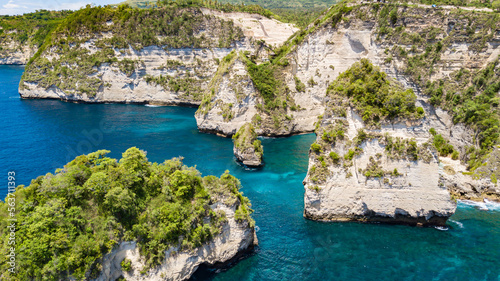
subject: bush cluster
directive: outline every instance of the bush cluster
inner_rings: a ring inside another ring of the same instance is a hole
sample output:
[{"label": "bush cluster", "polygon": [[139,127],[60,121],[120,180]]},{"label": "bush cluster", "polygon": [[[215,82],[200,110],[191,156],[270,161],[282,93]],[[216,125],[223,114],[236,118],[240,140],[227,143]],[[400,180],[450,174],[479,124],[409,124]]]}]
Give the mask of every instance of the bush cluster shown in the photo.
[{"label": "bush cluster", "polygon": [[383,121],[397,118],[416,119],[423,117],[423,109],[419,109],[415,106],[416,96],[411,89],[404,90],[392,80],[387,78],[387,75],[377,67],[372,65],[368,59],[361,59],[361,61],[355,63],[347,70],[339,75],[335,81],[329,85],[326,95],[347,97],[358,112],[366,124],[373,126],[379,126],[381,121]]}]

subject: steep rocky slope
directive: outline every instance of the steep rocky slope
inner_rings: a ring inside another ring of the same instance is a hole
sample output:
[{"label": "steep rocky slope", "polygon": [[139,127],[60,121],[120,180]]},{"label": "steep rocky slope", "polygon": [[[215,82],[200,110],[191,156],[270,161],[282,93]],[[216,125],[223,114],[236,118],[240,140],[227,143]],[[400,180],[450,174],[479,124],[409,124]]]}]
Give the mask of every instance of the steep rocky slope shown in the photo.
[{"label": "steep rocky slope", "polygon": [[431,225],[444,225],[448,217],[454,213],[455,207],[441,177],[437,151],[429,140],[430,134],[425,129],[425,110],[415,105],[416,97],[412,90],[406,90],[398,83],[389,78],[366,59],[362,59],[337,78],[329,87],[327,92],[325,113],[317,123],[317,140],[311,147],[308,175],[304,181],[305,189],[305,217],[317,220],[345,220],[378,221],[396,223]]},{"label": "steep rocky slope", "polygon": [[[332,8],[323,19],[316,21],[308,30],[296,36],[299,45],[288,44],[287,56],[299,80],[313,79],[315,84],[305,85],[306,91],[317,95],[316,106],[324,109],[328,99],[324,100],[325,89],[337,76],[362,58],[367,58],[406,88],[412,88],[417,96],[416,104],[425,110],[426,115],[419,126],[405,126],[398,122],[384,126],[400,130],[397,136],[429,138],[429,130],[433,128],[456,149],[462,164],[455,160],[455,170],[466,172],[452,175],[442,173],[444,185],[449,188],[455,198],[471,198],[480,199],[484,197],[497,198],[500,190],[491,178],[493,167],[487,172],[479,173],[467,171],[464,163],[473,170],[485,163],[496,163],[493,159],[489,160],[488,155],[498,141],[498,108],[495,102],[498,96],[500,76],[498,65],[500,35],[499,14],[471,12],[459,9],[437,9],[410,6],[367,4]],[[484,179],[475,180],[471,174]],[[467,116],[482,116],[475,119]],[[289,80],[290,89],[294,83]]]},{"label": "steep rocky slope", "polygon": [[[126,280],[187,280],[197,269],[199,265],[203,264],[220,268],[225,266],[229,263],[252,251],[257,242],[253,228],[246,221],[242,223],[236,220],[235,215],[236,208],[216,203],[213,209],[216,212],[224,212],[228,222],[222,227],[222,231],[208,243],[198,248],[191,250],[183,250],[178,247],[171,247],[165,253],[165,258],[160,265],[145,272],[143,270],[145,263],[135,242],[123,242],[115,249],[110,253],[103,257],[102,268],[101,274],[95,279],[100,281],[113,280],[122,277]],[[128,268],[124,269],[122,265],[123,261],[129,262]]]},{"label": "steep rocky slope", "polygon": [[[305,30],[298,33],[272,54],[268,70],[279,83],[268,84],[275,89],[273,97],[281,104],[284,100],[287,104],[276,111],[277,104],[266,106],[267,102],[260,99],[261,107],[253,103],[238,108],[238,119],[220,120],[213,114],[205,115],[197,114],[197,121],[201,130],[216,131],[224,135],[233,135],[241,120],[249,120],[258,115],[258,120],[264,120],[263,127],[254,119],[255,126],[260,128],[259,135],[285,135],[314,131],[315,116],[321,115],[324,109],[324,95],[327,85],[355,62],[362,58],[368,58],[390,76],[395,78],[406,86],[414,89],[423,103],[438,105],[432,97],[432,87],[427,85],[429,81],[441,81],[448,83],[449,87],[465,91],[465,86],[450,85],[456,82],[455,76],[461,71],[470,77],[495,61],[500,53],[498,46],[500,39],[497,31],[499,27],[498,14],[473,12],[464,10],[445,10],[411,6],[374,4],[356,5],[336,5]],[[450,106],[441,106],[445,110],[435,109],[436,113],[429,117],[437,120],[436,129],[448,138],[454,130],[453,115],[445,115]],[[235,94],[225,88],[214,89],[216,100],[235,99]],[[450,140],[455,143],[471,144],[473,139],[463,140],[459,136]],[[237,81],[229,68],[228,75],[237,85]],[[258,85],[254,85],[259,93],[264,92]],[[237,71],[244,74],[244,69],[240,67]],[[240,100],[251,96],[240,95]]]},{"label": "steep rocky slope", "polygon": [[39,11],[22,15],[14,16],[0,15],[0,64],[26,64],[32,56],[36,53],[38,49],[43,43],[48,34],[67,16],[73,12],[69,11],[53,11],[39,10]]},{"label": "steep rocky slope", "polygon": [[[165,7],[149,10],[122,8],[116,10],[87,8],[68,19],[68,24],[88,14],[96,14],[97,21],[84,22],[79,30],[64,25],[56,31],[53,42],[44,48],[27,68],[20,85],[21,96],[27,98],[56,98],[66,100],[93,102],[134,102],[164,104],[200,105],[196,118],[199,130],[230,137],[244,124],[251,122],[259,136],[284,136],[314,131],[317,118],[325,112],[327,87],[337,76],[362,58],[367,58],[389,76],[415,92],[417,105],[425,110],[426,115],[417,131],[428,132],[431,127],[451,145],[462,166],[456,170],[473,172],[484,163],[498,142],[500,122],[497,94],[500,88],[500,75],[498,58],[500,54],[500,22],[498,13],[391,3],[362,3],[345,1],[332,7],[308,27],[288,38],[296,29],[258,14],[224,13],[204,8],[177,8],[166,11]],[[159,17],[164,17],[166,22],[187,27],[178,33],[161,26],[146,30],[145,26],[135,24],[143,17],[153,24]],[[475,196],[496,190],[490,178],[488,183],[477,185]],[[458,184],[459,194],[471,189]],[[122,31],[129,29],[133,31],[127,35]],[[483,171],[481,177],[492,177]]]},{"label": "steep rocky slope", "polygon": [[[108,7],[86,7],[68,18],[66,25],[59,26],[52,38],[52,43],[47,45],[27,68],[20,84],[20,93],[23,98],[55,98],[65,100],[93,102],[126,102],[199,105],[210,79],[216,72],[218,63],[233,50],[248,50],[253,52],[256,38],[278,44],[282,42],[295,31],[291,26],[258,15],[239,13],[222,13],[203,8],[175,8],[163,7],[154,9],[140,10],[123,7],[116,9]],[[264,28],[277,30],[279,34],[274,33],[268,34]],[[82,22],[78,28],[71,26],[72,22]],[[97,20],[88,19],[89,14]],[[239,21],[232,21],[236,16]]]}]

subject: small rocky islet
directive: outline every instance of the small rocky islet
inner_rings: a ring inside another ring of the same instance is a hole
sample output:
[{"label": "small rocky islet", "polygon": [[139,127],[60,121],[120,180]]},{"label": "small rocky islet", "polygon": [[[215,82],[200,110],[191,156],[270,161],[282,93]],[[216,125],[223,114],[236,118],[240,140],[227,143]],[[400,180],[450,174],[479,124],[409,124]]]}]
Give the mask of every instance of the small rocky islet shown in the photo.
[{"label": "small rocky islet", "polygon": [[[300,29],[278,20],[266,10],[223,12],[212,6],[199,5],[138,9],[127,7],[87,7],[70,14],[53,14],[51,19],[61,21],[44,42],[15,41],[15,28],[3,31],[1,63],[28,63],[18,89],[22,98],[46,98],[77,102],[100,103],[110,102],[197,106],[196,121],[200,131],[233,138],[233,150],[236,160],[249,167],[262,167],[265,154],[258,136],[277,137],[314,132],[318,136],[310,148],[308,173],[304,181],[304,217],[314,220],[378,222],[441,227],[455,211],[457,199],[500,199],[498,159],[499,117],[497,96],[500,88],[498,13],[460,9],[437,9],[423,5],[405,5],[390,1],[384,4],[343,1],[329,8],[308,26]],[[157,183],[157,193],[174,199],[177,195],[167,190],[174,174],[185,173],[197,180],[179,179],[182,188],[195,187],[193,196],[205,199],[197,224],[202,226],[190,229],[179,244],[160,242],[164,249],[153,256],[144,252],[144,243],[114,215],[123,236],[115,238],[93,256],[96,262],[51,270],[57,274],[69,269],[76,278],[94,276],[100,281],[122,277],[128,280],[183,280],[189,278],[200,264],[224,263],[251,249],[256,240],[248,200],[238,193],[238,181],[225,173],[221,178],[199,177],[194,170],[177,163],[175,168],[148,178],[141,175],[132,180],[152,181],[162,179],[165,184]],[[92,154],[74,160],[58,173],[42,177],[18,192],[27,193],[30,189],[57,194],[58,187],[52,181],[67,178],[68,171],[89,163],[93,171],[79,172],[70,180],[82,187],[102,172],[95,161],[102,158],[118,168],[122,163]],[[28,279],[45,274],[40,264],[40,271],[25,272]],[[195,243],[186,239],[192,232],[205,238]],[[207,232],[203,220],[216,216],[218,223],[209,223]],[[228,233],[238,233],[239,238],[227,241]],[[182,33],[169,29],[171,25],[182,26]],[[162,170],[180,161],[165,162]],[[117,196],[127,196],[127,191],[114,191]],[[40,207],[53,206],[54,202],[44,202]],[[147,22],[159,23],[151,29]],[[156,198],[147,198],[146,202],[154,203]],[[148,215],[147,204],[141,209]],[[151,169],[161,169],[151,163]]]}]

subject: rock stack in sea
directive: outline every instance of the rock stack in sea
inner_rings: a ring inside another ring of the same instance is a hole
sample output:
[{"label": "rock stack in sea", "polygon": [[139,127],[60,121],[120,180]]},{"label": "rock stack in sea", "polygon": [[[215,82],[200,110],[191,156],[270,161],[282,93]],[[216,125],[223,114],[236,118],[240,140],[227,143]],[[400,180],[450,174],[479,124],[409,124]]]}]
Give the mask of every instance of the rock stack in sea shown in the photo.
[{"label": "rock stack in sea", "polygon": [[235,157],[236,155],[237,160],[241,162],[245,165],[251,167],[257,167],[262,165],[263,151],[263,147],[260,140],[257,139],[257,135],[253,126],[251,123],[247,123],[243,125],[233,137],[234,148],[233,149]]}]

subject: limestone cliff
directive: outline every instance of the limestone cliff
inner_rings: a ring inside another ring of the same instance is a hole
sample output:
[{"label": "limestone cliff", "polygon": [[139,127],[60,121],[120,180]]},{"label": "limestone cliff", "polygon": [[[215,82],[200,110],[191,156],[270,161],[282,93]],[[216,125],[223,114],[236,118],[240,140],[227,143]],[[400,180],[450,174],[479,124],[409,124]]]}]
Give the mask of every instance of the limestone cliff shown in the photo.
[{"label": "limestone cliff", "polygon": [[[398,124],[399,129],[385,128],[378,130],[367,130],[360,117],[350,108],[345,118],[332,116],[323,117],[317,130],[318,136],[317,142],[311,148],[308,175],[304,181],[305,187],[305,203],[304,216],[311,219],[329,221],[374,221],[415,225],[444,225],[448,217],[454,213],[456,205],[451,199],[450,194],[444,185],[438,156],[434,148],[426,142],[426,138],[411,132],[417,127]],[[343,137],[338,136],[334,144],[326,144],[320,147],[315,146],[322,142],[322,133],[333,130],[346,132]],[[389,146],[397,146],[399,151],[395,151]]]},{"label": "limestone cliff", "polygon": [[4,15],[0,15],[0,64],[27,64],[31,57],[34,56],[38,49],[43,43],[47,36],[63,18],[72,13],[72,11],[56,11],[38,10],[37,12],[14,16]]},{"label": "limestone cliff", "polygon": [[429,141],[430,135],[425,129],[427,122],[424,109],[415,105],[416,97],[412,90],[405,90],[366,60],[362,60],[340,75],[328,88],[326,109],[324,114],[317,123],[317,141],[311,146],[308,175],[304,181],[305,189],[305,203],[304,216],[311,219],[341,221],[347,220],[376,221],[417,225],[444,225],[448,217],[454,213],[456,205],[452,200],[441,175],[437,151]]},{"label": "limestone cliff", "polygon": [[[88,7],[68,17],[68,25],[61,25],[54,33],[52,42],[44,46],[41,52],[27,68],[20,84],[19,92],[22,98],[52,98],[71,101],[98,102],[114,102],[199,105],[219,62],[233,50],[247,50],[255,53],[255,40],[260,39],[279,44],[296,31],[291,26],[259,15],[240,13],[222,13],[203,8],[158,8],[149,10],[121,9]],[[86,24],[86,13],[102,14],[98,23],[90,22]],[[268,34],[265,28],[273,28],[280,32]],[[84,22],[76,27],[69,26],[72,21]],[[146,22],[157,21],[153,28]],[[171,29],[175,25],[183,28]],[[164,19],[158,22],[159,16]]]},{"label": "limestone cliff", "polygon": [[[240,62],[237,67],[227,69],[228,78],[233,82],[212,89],[211,102],[235,104],[236,96],[233,85],[247,85],[245,91],[238,93],[238,99],[252,101],[247,104],[243,103],[233,109],[233,116],[237,118],[223,119],[214,114],[220,109],[206,108],[195,116],[200,130],[231,136],[240,125],[258,115],[253,121],[259,135],[280,136],[314,131],[315,118],[324,112],[324,101],[326,88],[340,73],[362,58],[367,58],[389,75],[417,93],[421,106],[428,106],[431,113],[428,118],[434,120],[433,125],[438,132],[449,139],[465,156],[465,146],[472,145],[471,130],[453,120],[453,114],[447,114],[454,108],[447,106],[429,107],[439,105],[432,97],[432,90],[428,86],[432,81],[450,83],[449,89],[465,90],[465,85],[454,85],[457,73],[477,73],[498,58],[500,39],[497,31],[500,27],[494,14],[464,10],[440,9],[417,6],[342,3],[333,7],[306,29],[296,33],[269,57],[271,63],[255,61],[268,72],[274,72],[273,77],[278,83],[268,83],[274,90],[272,98],[276,102],[271,104],[261,97],[266,95],[266,89],[258,85],[247,64],[246,70]],[[250,77],[254,84],[247,84]],[[237,74],[246,77],[239,80]]]},{"label": "limestone cliff", "polygon": [[233,150],[237,160],[241,162],[245,165],[251,167],[257,167],[262,165],[263,148],[261,142],[257,139],[257,135],[254,128],[250,123],[244,124],[233,137],[234,146]]},{"label": "limestone cliff", "polygon": [[[253,226],[250,226],[248,221],[240,221],[235,216],[236,209],[235,206],[229,207],[223,204],[217,203],[210,207],[215,211],[224,212],[228,221],[223,226],[221,232],[208,243],[198,248],[191,250],[180,250],[179,247],[171,247],[165,253],[165,258],[161,264],[144,272],[144,261],[135,242],[122,242],[115,250],[103,257],[102,266],[102,273],[94,280],[99,281],[115,280],[121,276],[126,280],[187,280],[197,269],[199,265],[204,264],[209,266],[220,267],[225,265],[252,250],[257,243]],[[129,261],[129,268],[125,269],[121,266],[123,261]]]},{"label": "limestone cliff", "polygon": [[[446,7],[434,8],[423,5],[406,5],[392,2],[380,4],[345,1],[332,7],[306,28],[298,32],[291,26],[257,14],[225,13],[204,8],[185,8],[166,11],[161,8],[144,12],[151,21],[160,15],[168,18],[164,21],[187,27],[185,32],[176,33],[166,27],[149,30],[141,24],[131,29],[141,14],[133,10],[118,10],[106,15],[95,32],[93,23],[84,23],[80,29],[61,27],[55,31],[54,39],[27,68],[20,85],[20,95],[25,98],[55,98],[64,100],[94,102],[130,102],[168,104],[200,105],[196,118],[199,130],[230,137],[244,124],[251,122],[259,136],[286,136],[314,131],[317,117],[323,113],[327,104],[326,89],[336,77],[362,58],[366,58],[405,87],[413,89],[417,97],[416,104],[425,110],[426,116],[418,130],[427,133],[431,127],[452,145],[462,163],[460,170],[474,170],[481,166],[498,141],[500,122],[497,94],[499,90],[500,21],[497,14],[485,11]],[[132,15],[127,21],[119,20],[122,14]],[[70,21],[79,17],[77,12]],[[462,183],[451,184],[464,187]]]},{"label": "limestone cliff", "polygon": [[21,44],[12,40],[7,39],[0,43],[1,44],[0,59],[0,64],[15,65],[22,65],[27,63],[32,56],[36,53],[37,49],[36,47],[31,47],[27,45]]},{"label": "limestone cliff", "polygon": [[[395,79],[405,87],[413,89],[417,97],[416,104],[425,110],[425,116],[420,126],[411,126],[409,130],[401,123],[381,126],[405,131],[400,136],[413,137],[416,132],[423,134],[423,138],[429,138],[428,129],[433,128],[453,145],[458,152],[462,164],[457,162],[457,169],[466,173],[452,176],[443,173],[444,183],[457,198],[481,198],[479,194],[498,194],[498,187],[489,179],[490,175],[483,173],[484,180],[474,180],[470,175],[475,173],[466,172],[465,163],[472,169],[486,160],[476,160],[487,155],[491,145],[477,154],[477,148],[486,146],[473,136],[480,136],[484,130],[495,129],[490,125],[481,128],[477,121],[467,120],[467,114],[485,114],[489,119],[483,122],[498,122],[498,112],[495,106],[483,113],[473,113],[474,109],[461,107],[466,103],[467,97],[472,91],[476,95],[469,104],[474,104],[487,90],[477,83],[496,85],[499,80],[498,61],[500,40],[498,15],[457,9],[433,9],[429,7],[392,5],[361,5],[349,4],[342,7],[332,7],[323,18],[318,19],[308,30],[295,36],[299,42],[287,56],[298,81],[314,81],[314,83],[303,84],[306,92],[317,97],[308,101],[316,103],[315,107],[322,110],[329,101],[325,95],[327,86],[354,63],[363,58],[368,58],[390,77]],[[491,93],[499,90],[493,86],[489,95],[495,97]],[[496,140],[497,132],[492,132],[491,138]],[[295,83],[290,80],[289,86],[292,90]],[[456,101],[450,102],[452,96]],[[492,100],[489,104],[496,103]]]}]

